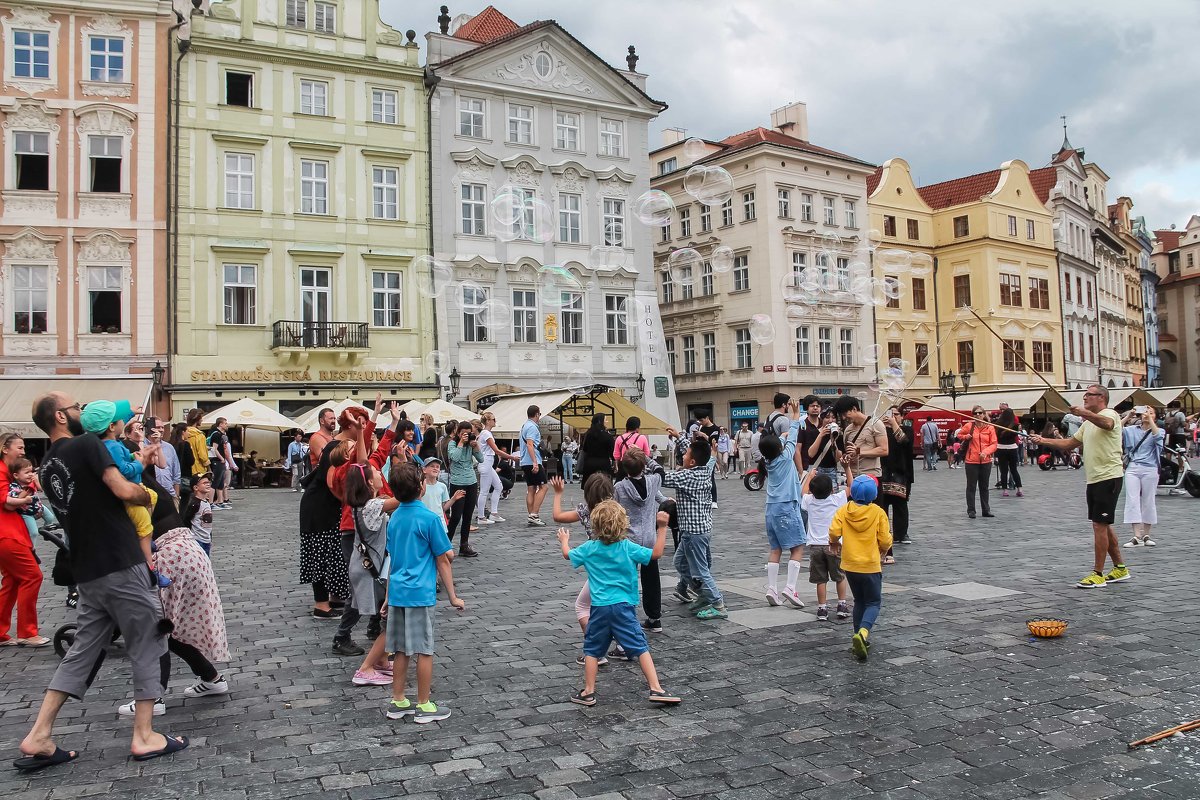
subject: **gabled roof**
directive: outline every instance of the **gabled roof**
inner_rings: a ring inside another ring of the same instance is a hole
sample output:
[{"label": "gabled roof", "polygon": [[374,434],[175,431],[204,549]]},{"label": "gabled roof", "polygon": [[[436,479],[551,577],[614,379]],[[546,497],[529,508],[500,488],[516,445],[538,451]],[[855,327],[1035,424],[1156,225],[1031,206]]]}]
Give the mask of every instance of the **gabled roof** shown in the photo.
[{"label": "gabled roof", "polygon": [[998,168],[997,169],[917,188],[918,193],[932,209],[937,210],[952,206],[976,201],[996,188],[1001,172]]},{"label": "gabled roof", "polygon": [[863,160],[835,151],[814,145],[808,142],[771,129],[757,127],[757,128],[727,137],[719,142],[723,149],[706,157],[707,160],[717,156],[725,156],[738,151],[748,149],[763,144],[771,144],[815,155],[824,156],[868,167],[874,167],[875,165]]},{"label": "gabled roof", "polygon": [[881,165],[873,173],[867,177],[867,193],[868,197],[874,193],[881,180],[883,168]]},{"label": "gabled roof", "polygon": [[1056,165],[1065,162],[1078,153],[1075,149],[1065,147],[1053,156],[1051,164]]},{"label": "gabled roof", "polygon": [[1030,181],[1039,199],[1044,203],[1048,201],[1050,193],[1057,182],[1057,170],[1053,167],[1045,167],[1030,171]]},{"label": "gabled roof", "polygon": [[1153,232],[1155,239],[1162,243],[1164,252],[1168,252],[1178,249],[1180,240],[1184,232],[1176,230],[1158,230]]},{"label": "gabled roof", "polygon": [[489,5],[482,11],[460,27],[453,35],[454,37],[482,44],[488,43],[518,30],[520,26],[493,6]]}]

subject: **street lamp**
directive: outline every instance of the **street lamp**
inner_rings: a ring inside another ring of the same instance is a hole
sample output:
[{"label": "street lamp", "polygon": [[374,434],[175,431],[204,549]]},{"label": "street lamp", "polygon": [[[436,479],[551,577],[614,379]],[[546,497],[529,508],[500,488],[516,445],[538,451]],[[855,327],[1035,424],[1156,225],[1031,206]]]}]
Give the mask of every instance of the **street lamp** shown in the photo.
[{"label": "street lamp", "polygon": [[[950,395],[952,399],[952,409],[956,411],[956,401],[957,397],[968,393],[971,380],[971,375],[968,371],[956,376],[952,370],[940,373],[938,381],[941,393]],[[958,387],[958,382],[961,382],[961,391]]]},{"label": "street lamp", "polygon": [[446,402],[451,402],[457,395],[459,391],[461,377],[455,366],[448,377],[450,386],[445,396]]},{"label": "street lamp", "polygon": [[640,372],[635,381],[635,385],[637,390],[637,394],[631,397],[630,401],[637,404],[644,396],[646,381],[643,375]]}]

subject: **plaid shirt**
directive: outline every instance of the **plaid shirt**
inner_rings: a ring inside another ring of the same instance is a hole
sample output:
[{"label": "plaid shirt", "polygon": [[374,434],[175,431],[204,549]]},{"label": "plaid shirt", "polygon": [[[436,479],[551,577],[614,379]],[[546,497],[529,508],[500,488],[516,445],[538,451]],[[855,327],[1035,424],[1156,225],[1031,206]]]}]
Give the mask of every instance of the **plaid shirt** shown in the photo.
[{"label": "plaid shirt", "polygon": [[715,459],[711,459],[707,465],[667,472],[663,476],[663,485],[677,490],[676,496],[677,510],[680,530],[681,534],[712,534],[712,485]]}]

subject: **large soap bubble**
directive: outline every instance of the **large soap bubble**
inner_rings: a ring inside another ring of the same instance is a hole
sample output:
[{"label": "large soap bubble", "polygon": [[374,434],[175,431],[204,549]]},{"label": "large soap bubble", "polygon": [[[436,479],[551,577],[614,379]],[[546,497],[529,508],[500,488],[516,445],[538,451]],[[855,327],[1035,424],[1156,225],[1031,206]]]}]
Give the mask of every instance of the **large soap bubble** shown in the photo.
[{"label": "large soap bubble", "polygon": [[721,167],[705,165],[693,165],[685,175],[684,184],[685,191],[698,202],[708,206],[720,206],[732,197],[734,192],[734,185],[732,177],[728,171]]},{"label": "large soap bubble", "polygon": [[632,207],[633,215],[646,226],[661,227],[669,224],[673,221],[676,208],[674,202],[668,194],[660,190],[651,190],[644,193],[634,200]]},{"label": "large soap bubble", "polygon": [[756,344],[767,345],[774,341],[776,333],[774,323],[771,317],[766,314],[755,314],[750,317],[749,328],[750,339]]}]

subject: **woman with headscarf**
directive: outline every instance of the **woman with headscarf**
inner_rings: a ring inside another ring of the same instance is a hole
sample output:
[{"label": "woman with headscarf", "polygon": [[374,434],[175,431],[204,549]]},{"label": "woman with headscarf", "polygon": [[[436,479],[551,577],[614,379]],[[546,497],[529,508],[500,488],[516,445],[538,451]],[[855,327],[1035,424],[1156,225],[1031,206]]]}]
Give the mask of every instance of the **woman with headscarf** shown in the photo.
[{"label": "woman with headscarf", "polygon": [[592,418],[591,425],[584,435],[580,448],[579,474],[582,484],[592,474],[602,472],[611,476],[613,472],[612,456],[616,441],[614,435],[605,427],[605,413],[595,413]]}]

